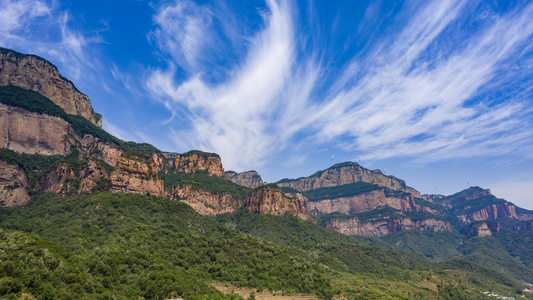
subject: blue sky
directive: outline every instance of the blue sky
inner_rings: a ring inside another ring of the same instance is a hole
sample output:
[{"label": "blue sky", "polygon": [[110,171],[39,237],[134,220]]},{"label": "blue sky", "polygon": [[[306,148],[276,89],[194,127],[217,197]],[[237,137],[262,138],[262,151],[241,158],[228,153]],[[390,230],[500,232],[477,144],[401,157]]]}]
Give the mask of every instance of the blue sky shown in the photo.
[{"label": "blue sky", "polygon": [[402,179],[423,193],[451,194],[473,185],[491,189],[495,195],[533,210],[533,21],[533,1],[289,1],[279,0],[257,1],[171,1],[98,0],[88,1],[0,0],[0,46],[38,55],[50,60],[90,98],[96,111],[104,116],[104,129],[123,139],[150,143],[163,150],[177,152],[199,149],[220,154],[226,170],[257,170],[268,182],[309,175],[336,162],[355,161],[370,169],[378,169]]}]

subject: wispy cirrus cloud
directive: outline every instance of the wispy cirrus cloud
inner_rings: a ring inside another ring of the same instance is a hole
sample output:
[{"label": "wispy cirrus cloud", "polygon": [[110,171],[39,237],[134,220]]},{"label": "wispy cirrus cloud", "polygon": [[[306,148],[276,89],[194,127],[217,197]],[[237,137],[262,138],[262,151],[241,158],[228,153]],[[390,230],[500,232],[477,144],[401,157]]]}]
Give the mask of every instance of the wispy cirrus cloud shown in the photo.
[{"label": "wispy cirrus cloud", "polygon": [[[403,14],[409,18],[394,20],[373,47],[365,47],[345,63],[346,67],[339,75],[328,72],[328,62],[316,63],[326,47],[308,49],[298,41],[306,39],[295,24],[294,8],[285,1],[269,0],[267,4],[269,11],[263,14],[264,26],[252,36],[243,37],[249,45],[244,59],[228,70],[225,80],[213,82],[206,75],[210,67],[197,56],[214,51],[218,32],[211,27],[219,17],[208,8],[186,1],[178,1],[159,10],[154,18],[156,28],[154,35],[160,49],[172,57],[167,70],[154,70],[147,81],[147,88],[161,99],[175,115],[188,115],[190,128],[175,133],[181,134],[190,146],[220,153],[226,165],[236,169],[252,168],[268,161],[270,155],[295,143],[303,148],[337,141],[345,150],[358,152],[365,161],[394,157],[412,157],[427,161],[511,153],[525,154],[533,145],[531,134],[531,88],[513,88],[513,78],[525,73],[524,80],[531,82],[531,55],[533,24],[528,20],[533,13],[533,3],[502,14],[475,14],[477,8],[471,2],[455,0],[429,2],[421,7],[405,6]],[[514,99],[505,98],[497,91],[507,89],[509,98],[515,94]],[[456,34],[464,35],[459,45],[453,38]],[[519,61],[523,67],[508,68]],[[180,68],[188,71],[186,76],[179,72]],[[479,26],[470,26],[470,22],[478,22]]]},{"label": "wispy cirrus cloud", "polygon": [[89,70],[94,69],[97,63],[93,56],[87,52],[87,48],[90,44],[99,42],[99,36],[95,35],[90,37],[83,34],[71,26],[72,17],[68,11],[57,9],[55,1],[25,0],[18,1],[6,0],[0,0],[0,46],[43,56],[60,63],[63,70],[69,78],[77,79],[83,74],[87,74]]}]

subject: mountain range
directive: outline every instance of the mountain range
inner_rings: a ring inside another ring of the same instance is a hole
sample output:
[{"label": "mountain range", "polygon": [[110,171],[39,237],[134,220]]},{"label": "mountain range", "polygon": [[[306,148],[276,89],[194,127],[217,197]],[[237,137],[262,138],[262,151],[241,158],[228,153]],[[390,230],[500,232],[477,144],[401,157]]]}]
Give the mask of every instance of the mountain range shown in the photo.
[{"label": "mountain range", "polygon": [[[452,195],[423,195],[400,179],[377,170],[369,170],[354,162],[339,163],[306,177],[266,183],[256,171],[243,172],[225,171],[219,155],[195,150],[184,153],[164,152],[151,145],[123,141],[102,130],[102,116],[94,112],[88,97],[82,93],[49,62],[39,57],[0,47],[0,297],[7,299],[175,299],[243,299],[242,290],[249,287],[256,291],[247,298],[262,297],[268,293],[290,295],[302,294],[322,299],[482,299],[488,297],[484,292],[497,292],[511,296],[521,294],[525,283],[533,282],[533,212],[496,197],[487,189],[472,187]],[[238,293],[225,293],[216,288],[221,284],[228,285]]]}]

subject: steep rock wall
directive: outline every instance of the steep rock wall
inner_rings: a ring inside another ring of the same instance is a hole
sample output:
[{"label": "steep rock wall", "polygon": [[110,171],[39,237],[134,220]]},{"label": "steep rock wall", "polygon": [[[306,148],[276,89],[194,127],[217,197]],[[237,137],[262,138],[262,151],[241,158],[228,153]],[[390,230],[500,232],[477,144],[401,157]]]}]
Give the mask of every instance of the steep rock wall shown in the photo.
[{"label": "steep rock wall", "polygon": [[0,160],[0,206],[13,206],[25,204],[29,201],[30,197],[25,189],[30,185],[24,169],[17,164],[10,163]]},{"label": "steep rock wall", "polygon": [[275,188],[266,186],[265,187],[259,188],[251,192],[249,196],[244,201],[246,206],[246,211],[251,213],[262,214],[283,215],[287,212],[291,213],[292,215],[304,220],[312,220],[312,219],[305,209],[305,203],[303,199],[295,197],[294,198],[290,198],[284,195],[279,188]]},{"label": "steep rock wall", "polygon": [[30,112],[22,108],[5,105],[0,103],[0,148],[6,148],[20,153],[50,155],[59,155],[68,156],[72,151],[72,146],[80,151],[84,157],[92,155],[103,160],[110,165],[115,166],[122,152],[116,144],[101,142],[98,138],[88,135],[81,137],[77,134],[70,124],[61,118],[39,113]]},{"label": "steep rock wall", "polygon": [[515,206],[508,203],[497,204],[489,205],[483,209],[469,214],[461,215],[456,216],[461,222],[466,223],[476,221],[494,219],[505,217],[517,219],[516,211],[515,210]]},{"label": "steep rock wall", "polygon": [[410,194],[406,194],[401,197],[386,197],[383,190],[375,190],[370,192],[348,197],[343,197],[312,202],[307,202],[306,206],[306,210],[312,214],[326,214],[334,212],[338,212],[346,214],[353,214],[376,209],[380,207],[387,206],[404,211],[426,211],[436,214],[437,212],[429,208],[416,203],[414,197]]},{"label": "steep rock wall", "polygon": [[228,194],[217,195],[208,192],[203,189],[190,184],[182,184],[167,190],[167,197],[176,201],[181,201],[187,204],[200,214],[212,216],[225,213],[233,213],[243,202],[235,199],[234,199]]},{"label": "steep rock wall", "polygon": [[233,171],[226,171],[225,174],[226,178],[231,181],[239,185],[251,188],[256,188],[265,184],[258,173],[255,171],[250,171],[239,173],[237,173]]},{"label": "steep rock wall", "polygon": [[220,157],[217,155],[199,155],[195,153],[189,154],[176,154],[173,165],[173,169],[179,172],[192,173],[199,171],[207,171],[208,174],[225,178],[225,173],[221,161]]},{"label": "steep rock wall", "polygon": [[426,231],[452,231],[450,223],[441,220],[431,219],[426,219],[413,221],[409,218],[380,220],[378,221],[360,222],[355,216],[354,218],[340,219],[329,219],[323,226],[337,231],[343,234],[348,235],[382,236],[395,232],[407,230]]},{"label": "steep rock wall", "polygon": [[90,101],[86,95],[78,91],[72,82],[61,76],[57,68],[49,62],[39,57],[32,55],[25,55],[8,49],[0,48],[0,86],[11,85],[35,91],[47,97],[68,113],[82,116],[94,124],[101,127],[102,121],[101,117],[97,120]]},{"label": "steep rock wall", "polygon": [[142,157],[125,154],[122,154],[119,159],[115,167],[115,170],[109,175],[108,191],[137,194],[149,194],[157,196],[165,196],[163,181],[158,178],[158,170],[156,164],[152,158],[146,156]]}]

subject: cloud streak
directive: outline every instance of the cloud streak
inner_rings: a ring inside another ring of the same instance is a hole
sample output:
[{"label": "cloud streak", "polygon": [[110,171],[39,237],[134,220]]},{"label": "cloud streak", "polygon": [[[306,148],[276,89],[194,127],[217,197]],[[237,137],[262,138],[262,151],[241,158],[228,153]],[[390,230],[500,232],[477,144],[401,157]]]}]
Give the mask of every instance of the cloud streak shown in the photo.
[{"label": "cloud streak", "polygon": [[[525,155],[532,148],[531,127],[531,90],[523,89],[522,94],[511,100],[498,96],[498,90],[508,88],[520,69],[509,75],[502,72],[502,65],[518,61],[530,66],[533,25],[529,19],[533,12],[533,4],[499,15],[483,16],[483,26],[462,33],[468,37],[459,45],[449,40],[454,31],[468,26],[465,16],[478,9],[465,1],[433,1],[420,8],[407,7],[403,14],[410,17],[407,22],[395,21],[380,43],[353,56],[342,74],[328,75],[328,65],[316,62],[324,48],[305,49],[300,41],[306,38],[295,24],[294,8],[285,1],[269,0],[267,4],[268,11],[263,14],[264,26],[252,36],[246,36],[247,52],[241,63],[228,70],[225,80],[213,83],[206,75],[208,67],[199,55],[215,51],[218,32],[212,27],[219,17],[210,8],[187,1],[178,1],[158,10],[154,20],[156,26],[153,35],[160,49],[172,58],[167,70],[155,69],[145,84],[177,117],[187,112],[189,128],[175,133],[187,137],[189,146],[219,153],[228,167],[239,170],[255,167],[267,162],[271,155],[297,143],[301,147],[313,147],[325,143],[340,143],[345,150],[358,153],[363,160],[375,160],[393,157],[412,157],[423,162],[484,155],[499,155],[511,153]],[[180,77],[180,69],[186,70],[186,80]]]}]

